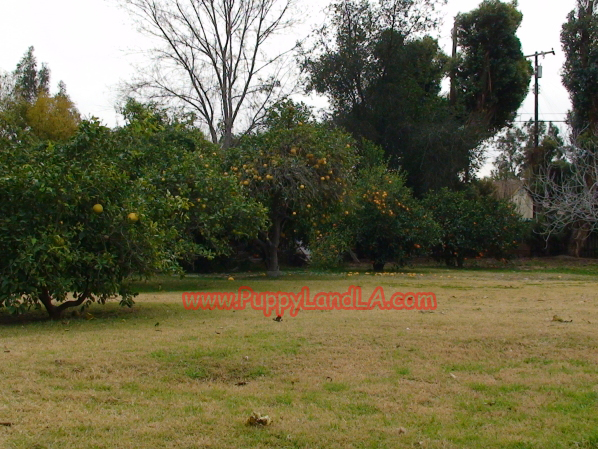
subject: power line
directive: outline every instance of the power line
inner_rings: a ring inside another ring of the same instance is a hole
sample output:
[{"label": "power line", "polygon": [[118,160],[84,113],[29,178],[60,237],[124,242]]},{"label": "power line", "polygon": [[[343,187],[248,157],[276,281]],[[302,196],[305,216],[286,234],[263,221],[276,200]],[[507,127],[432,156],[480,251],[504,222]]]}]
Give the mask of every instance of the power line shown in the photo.
[{"label": "power line", "polygon": [[[541,123],[568,123],[568,121],[564,120],[539,120],[536,122]],[[517,121],[513,121],[513,123],[529,123],[529,120],[515,120]]]},{"label": "power line", "polygon": [[[542,112],[541,115],[566,115],[569,113],[550,113]],[[524,113],[518,113],[515,115],[534,115],[534,113],[522,112]]]}]

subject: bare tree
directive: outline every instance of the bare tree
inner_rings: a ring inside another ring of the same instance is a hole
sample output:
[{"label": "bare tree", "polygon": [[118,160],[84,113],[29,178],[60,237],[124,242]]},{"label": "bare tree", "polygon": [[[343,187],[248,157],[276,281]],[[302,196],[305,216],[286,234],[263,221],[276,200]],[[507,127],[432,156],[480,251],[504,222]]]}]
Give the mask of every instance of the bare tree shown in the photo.
[{"label": "bare tree", "polygon": [[151,70],[145,69],[138,79],[129,86],[130,90],[144,94],[155,100],[174,103],[193,113],[206,125],[211,139],[226,148],[230,146],[235,132],[252,130],[261,120],[268,106],[289,93],[291,80],[288,58],[292,49],[276,52],[275,56],[268,56],[266,52],[274,37],[295,23],[291,15],[296,0],[122,0],[129,10],[137,19],[142,31],[158,39],[162,45],[150,51],[155,63]]},{"label": "bare tree", "polygon": [[547,239],[553,234],[568,229],[572,229],[573,255],[579,257],[585,243],[591,232],[598,230],[598,156],[595,146],[586,144],[582,146],[572,145],[567,150],[568,167],[552,165],[544,169],[537,175],[535,184],[530,191],[544,218],[545,234]]}]

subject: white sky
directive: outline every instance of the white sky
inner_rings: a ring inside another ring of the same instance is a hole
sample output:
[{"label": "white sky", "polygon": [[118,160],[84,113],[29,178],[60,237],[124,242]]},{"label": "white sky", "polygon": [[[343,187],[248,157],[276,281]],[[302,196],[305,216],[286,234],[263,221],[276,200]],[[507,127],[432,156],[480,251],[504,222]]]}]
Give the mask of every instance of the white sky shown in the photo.
[{"label": "white sky", "polygon": [[[128,15],[116,5],[116,0],[0,0],[0,71],[12,71],[29,46],[34,45],[38,63],[46,62],[51,70],[53,89],[61,79],[66,83],[68,92],[84,117],[97,116],[110,127],[118,123],[118,115],[115,111],[116,90],[120,82],[130,79],[134,72],[131,62],[143,64],[143,57],[138,50],[149,46],[147,39],[139,35]],[[560,42],[560,31],[568,13],[575,8],[575,0],[519,0],[518,6],[523,15],[523,23],[518,33],[525,54],[554,49],[557,56],[549,55],[539,61],[543,66],[543,77],[540,81],[540,120],[563,120],[570,106],[568,95],[561,83],[560,74],[564,59]],[[458,12],[467,12],[477,7],[481,0],[450,0],[443,9],[445,22],[441,30],[441,42],[445,52],[451,54],[450,34],[453,18]],[[328,1],[304,0],[306,4],[304,11],[313,11],[302,28],[302,34],[311,27],[309,22],[321,19],[317,13]],[[530,93],[520,110],[522,121],[533,117],[534,102],[531,88]],[[489,174],[489,163],[481,173]],[[297,38],[305,37],[298,33]]]}]

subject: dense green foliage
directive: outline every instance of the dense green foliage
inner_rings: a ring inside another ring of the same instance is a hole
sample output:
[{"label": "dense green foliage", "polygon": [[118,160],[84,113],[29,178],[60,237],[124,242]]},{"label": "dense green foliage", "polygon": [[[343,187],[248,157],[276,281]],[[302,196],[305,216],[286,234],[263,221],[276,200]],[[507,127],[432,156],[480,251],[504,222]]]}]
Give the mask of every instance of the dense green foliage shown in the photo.
[{"label": "dense green foliage", "polygon": [[382,270],[385,264],[390,261],[403,265],[409,257],[423,254],[438,241],[441,231],[430,215],[413,196],[411,191],[405,186],[404,177],[379,165],[362,169],[354,193],[356,206],[347,218],[347,225],[355,237],[355,247],[358,255],[371,260],[375,270]]},{"label": "dense green foliage", "polygon": [[430,214],[425,211],[419,200],[415,199],[410,189],[406,187],[403,175],[387,168],[385,164],[379,162],[372,164],[363,164],[357,175],[357,179],[343,208],[326,215],[312,223],[310,243],[313,265],[326,267],[338,265],[347,251],[354,250],[357,256],[370,261],[376,271],[382,271],[386,263],[393,262],[402,265],[413,256],[426,254],[432,246],[439,242],[440,230]]},{"label": "dense green foliage", "polygon": [[[122,283],[132,274],[148,275],[174,269],[180,248],[171,246],[178,236],[176,228],[168,226],[171,217],[185,205],[172,197],[168,198],[159,195],[155,187],[142,178],[133,179],[113,162],[119,151],[110,138],[110,132],[96,123],[84,122],[76,137],[69,144],[59,145],[48,144],[0,152],[2,172],[0,179],[2,193],[0,228],[0,246],[3,257],[0,263],[0,304],[12,311],[23,311],[32,304],[43,303],[54,318],[67,306],[79,305],[94,299],[103,302],[113,294],[122,295],[122,304],[131,304],[132,295]],[[137,223],[127,219],[130,213],[136,213],[140,219]],[[102,212],[95,214],[92,207],[97,204],[102,205]],[[75,297],[65,303],[70,292]],[[51,299],[64,305],[53,306]]]},{"label": "dense green foliage", "polygon": [[130,147],[129,159],[124,161],[125,170],[132,172],[133,176],[144,177],[157,186],[162,193],[189,200],[189,208],[184,217],[184,231],[187,237],[195,242],[200,255],[210,258],[230,251],[230,243],[238,239],[255,236],[257,231],[265,226],[265,209],[257,202],[249,198],[234,173],[225,170],[227,154],[219,147],[207,141],[202,132],[193,126],[190,120],[168,118],[166,111],[129,100],[122,112],[128,123],[124,128],[116,131],[116,138]]},{"label": "dense green foliage", "polygon": [[[303,54],[302,66],[308,75],[308,89],[326,95],[332,104],[334,121],[348,130],[358,139],[365,138],[381,146],[384,150],[394,168],[402,167],[407,173],[409,184],[419,192],[429,188],[457,182],[457,174],[467,163],[467,154],[461,160],[453,145],[457,140],[448,137],[452,132],[446,112],[447,100],[440,97],[440,83],[446,72],[447,57],[441,52],[436,41],[430,37],[416,38],[416,32],[425,32],[435,25],[430,16],[423,19],[421,15],[411,14],[416,8],[433,9],[437,1],[407,2],[400,5],[390,2],[375,6],[368,2],[335,2],[331,7],[330,23],[320,31],[315,46]],[[432,165],[443,170],[432,176],[426,168]],[[444,173],[447,166],[450,173]]]},{"label": "dense green foliage", "polygon": [[[479,9],[460,17],[458,22],[460,54],[454,62],[441,52],[436,39],[423,35],[436,25],[431,14],[424,21],[421,14],[413,14],[413,8],[433,9],[437,2],[427,0],[419,2],[382,2],[381,6],[365,1],[338,2],[332,5],[330,22],[319,32],[315,45],[302,55],[302,67],[308,76],[307,88],[327,96],[333,108],[333,120],[348,130],[358,139],[365,138],[381,146],[389,159],[391,167],[405,170],[408,186],[413,188],[416,195],[445,186],[455,188],[465,180],[470,180],[481,162],[479,145],[513,118],[526,93],[531,73],[530,66],[521,53],[519,41],[515,35],[521,16],[512,5],[485,1]],[[452,100],[441,94],[441,83],[449,74],[453,74],[457,94]],[[494,48],[504,44],[504,50]]]},{"label": "dense green foliage", "polygon": [[316,122],[307,108],[303,105],[285,101],[272,108],[262,130],[243,138],[237,148],[228,150],[229,171],[237,175],[240,184],[247,188],[251,196],[267,208],[270,225],[269,230],[261,233],[259,241],[267,260],[269,272],[274,275],[278,272],[278,252],[282,235],[286,231],[292,234],[314,218],[337,207],[344,201],[353,176],[353,168],[358,160],[352,137],[341,131]]},{"label": "dense green foliage", "polygon": [[507,202],[498,200],[490,196],[482,196],[471,191],[450,191],[446,188],[440,191],[431,193],[425,198],[424,205],[442,229],[442,243],[434,249],[435,256],[444,260],[449,265],[463,266],[464,260],[468,258],[489,257],[503,258],[507,256],[509,251],[516,248],[526,233],[527,225],[516,212],[513,205]]},{"label": "dense green foliage", "polygon": [[531,64],[524,56],[521,49],[521,43],[516,33],[524,16],[516,9],[516,2],[508,3],[497,0],[485,0],[475,10],[458,16],[456,22],[458,43],[460,50],[457,66],[457,74],[455,78],[457,90],[457,99],[469,113],[469,120],[477,124],[490,132],[495,132],[514,120],[516,112],[528,93],[530,79],[533,72]]},{"label": "dense green foliage", "polygon": [[179,123],[162,124],[159,116],[132,104],[128,109],[131,124],[114,132],[95,122],[83,122],[73,139],[61,144],[15,145],[0,153],[0,251],[3,255],[0,265],[0,304],[15,312],[23,312],[28,306],[43,304],[51,317],[58,317],[64,309],[96,301],[103,302],[118,293],[126,305],[132,304],[133,293],[126,287],[130,277],[145,277],[164,272],[180,271],[179,259],[198,255],[210,257],[227,251],[229,241],[237,235],[253,235],[263,225],[265,217],[261,206],[245,198],[234,177],[223,175],[217,148],[204,140],[201,134]]}]

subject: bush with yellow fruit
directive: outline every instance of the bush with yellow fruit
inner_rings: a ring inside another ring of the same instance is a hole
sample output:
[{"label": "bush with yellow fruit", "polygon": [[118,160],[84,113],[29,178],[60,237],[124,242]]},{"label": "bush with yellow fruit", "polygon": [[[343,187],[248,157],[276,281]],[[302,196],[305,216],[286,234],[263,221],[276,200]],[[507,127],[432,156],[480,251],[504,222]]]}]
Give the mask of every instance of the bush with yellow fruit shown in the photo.
[{"label": "bush with yellow fruit", "polygon": [[179,122],[173,122],[154,108],[132,103],[124,111],[127,124],[123,127],[112,130],[95,121],[83,121],[74,137],[63,143],[50,143],[35,146],[15,145],[0,152],[0,207],[4,219],[0,221],[0,278],[11,282],[0,282],[0,305],[12,313],[21,313],[36,305],[42,304],[52,318],[58,318],[67,308],[86,306],[93,302],[103,303],[109,298],[118,296],[122,305],[132,306],[134,294],[128,287],[128,279],[151,276],[160,273],[181,273],[180,261],[192,257],[213,257],[230,251],[230,242],[240,236],[254,236],[267,219],[262,206],[247,196],[235,178],[223,175],[221,153],[197,130]]},{"label": "bush with yellow fruit", "polygon": [[[354,177],[354,169],[358,158],[352,137],[340,130],[315,121],[309,108],[303,104],[284,101],[270,109],[262,131],[248,135],[241,139],[238,146],[229,150],[227,168],[237,175],[239,183],[248,188],[251,196],[267,208],[271,226],[261,242],[268,248],[266,260],[269,272],[278,272],[277,245],[269,246],[271,242],[280,242],[285,229],[308,229],[312,219],[324,210],[337,207],[347,195],[347,186]],[[233,167],[243,167],[237,173]]]}]

